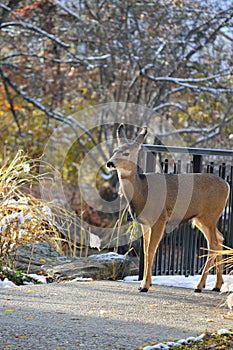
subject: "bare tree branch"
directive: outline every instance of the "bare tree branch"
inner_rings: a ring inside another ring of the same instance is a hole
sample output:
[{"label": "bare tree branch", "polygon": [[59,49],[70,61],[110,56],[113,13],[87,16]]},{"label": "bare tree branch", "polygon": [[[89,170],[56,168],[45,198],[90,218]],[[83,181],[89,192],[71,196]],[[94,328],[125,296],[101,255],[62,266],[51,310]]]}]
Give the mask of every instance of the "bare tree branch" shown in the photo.
[{"label": "bare tree branch", "polygon": [[233,92],[233,88],[226,89],[224,88],[214,88],[206,86],[200,85],[193,85],[191,84],[198,83],[208,82],[224,76],[232,75],[232,69],[227,71],[228,72],[221,72],[217,74],[208,77],[195,79],[195,78],[192,79],[188,78],[184,78],[168,77],[170,76],[164,77],[155,77],[144,73],[144,69],[142,69],[141,74],[142,75],[148,79],[155,82],[163,81],[166,82],[171,82],[178,85],[182,86],[182,87],[196,90],[201,91],[208,91],[216,94],[218,93],[229,92]]},{"label": "bare tree branch", "polygon": [[0,73],[3,83],[7,99],[9,103],[11,112],[17,125],[19,132],[20,135],[21,133],[21,129],[18,117],[14,107],[13,101],[11,97],[10,91],[9,91],[7,83],[7,79],[4,74],[0,66]]},{"label": "bare tree branch", "polygon": [[[69,126],[77,135],[76,128],[80,129],[86,133],[96,147],[98,145],[93,137],[92,133],[86,127],[71,116],[64,116],[60,113],[54,112],[50,110],[47,109],[44,105],[40,103],[35,99],[29,96],[28,95],[17,88],[8,77],[5,77],[5,80],[17,94],[23,98],[27,101],[31,103],[37,108],[45,113],[46,115],[55,120],[63,123]],[[107,161],[107,157],[103,151],[101,147],[98,148],[98,149],[105,162]]]},{"label": "bare tree branch", "polygon": [[0,29],[3,29],[9,27],[20,27],[24,29],[28,29],[36,32],[43,36],[44,36],[50,39],[55,42],[62,47],[67,49],[68,47],[69,49],[70,45],[65,43],[59,39],[54,35],[53,35],[38,27],[29,23],[23,22],[5,22],[7,23],[3,23],[0,25]]}]

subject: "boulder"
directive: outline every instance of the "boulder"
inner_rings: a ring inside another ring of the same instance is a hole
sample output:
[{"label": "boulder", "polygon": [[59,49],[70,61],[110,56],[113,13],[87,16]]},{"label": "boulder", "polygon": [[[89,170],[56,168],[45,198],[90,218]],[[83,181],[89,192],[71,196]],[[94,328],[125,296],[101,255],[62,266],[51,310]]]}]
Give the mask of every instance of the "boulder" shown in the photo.
[{"label": "boulder", "polygon": [[71,261],[71,259],[59,253],[52,247],[46,242],[39,242],[41,243],[28,244],[17,247],[15,252],[11,257],[14,263],[14,267],[18,269],[23,272],[32,273],[36,273],[43,272],[42,265],[52,262],[57,262]]},{"label": "boulder", "polygon": [[47,264],[42,267],[43,269],[48,275],[56,280],[69,280],[74,279],[78,277],[83,278],[91,278],[95,280],[102,280],[100,279],[109,280],[114,280],[121,279],[130,274],[130,260],[124,256],[114,253],[107,253],[105,254],[100,254],[94,255],[84,258],[75,258],[70,262],[59,262]]},{"label": "boulder", "polygon": [[83,278],[102,279],[107,279],[114,280],[121,279],[130,274],[130,259],[120,254],[110,252],[108,253],[92,255],[87,257],[73,258],[65,256],[60,254],[46,242],[30,244],[17,247],[14,258],[14,266],[22,272],[33,273],[44,273],[53,279],[58,281],[65,280],[70,280],[79,277]]}]

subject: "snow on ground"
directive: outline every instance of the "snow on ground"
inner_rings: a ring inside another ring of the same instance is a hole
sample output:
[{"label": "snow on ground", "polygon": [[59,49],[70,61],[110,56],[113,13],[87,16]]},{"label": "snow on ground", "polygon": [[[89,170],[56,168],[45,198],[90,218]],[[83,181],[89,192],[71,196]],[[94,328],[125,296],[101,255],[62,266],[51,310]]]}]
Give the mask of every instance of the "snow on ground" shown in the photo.
[{"label": "snow on ground", "polygon": [[13,287],[17,287],[14,283],[10,281],[6,278],[2,281],[0,279],[0,288],[6,288]]},{"label": "snow on ground", "polygon": [[[42,275],[32,274],[31,274],[24,275],[28,277],[29,277],[36,282],[43,283],[41,284],[46,284],[47,282],[47,281],[46,277]],[[17,287],[17,285],[11,281],[6,278],[2,281],[1,279],[0,282],[0,288],[6,288],[13,287]],[[24,286],[25,285],[29,285],[34,284],[33,281],[29,282],[23,281]]]},{"label": "snow on ground", "polygon": [[[194,289],[201,275],[188,276],[188,277],[176,275],[171,276],[153,276],[152,280],[152,284],[156,285],[169,286]],[[229,291],[233,292],[233,276],[223,276],[225,282],[222,288],[222,292],[229,292]],[[213,288],[215,281],[215,275],[211,275],[209,274],[207,278],[206,287],[205,289],[210,290]],[[17,286],[6,278],[2,282],[0,279],[0,288],[9,287],[15,287]],[[138,278],[137,274],[133,276],[128,276],[123,279],[123,282],[134,282],[139,284]],[[42,283],[46,283],[46,278],[43,276],[39,276],[34,274],[28,275]],[[80,277],[72,281],[83,280]],[[109,254],[109,259],[113,258],[113,256]]]},{"label": "snow on ground", "polygon": [[[177,275],[169,275],[164,276],[152,276],[152,284],[165,286],[169,286],[185,288],[195,289],[196,286],[201,275],[188,276],[188,277]],[[126,259],[125,255],[118,254],[111,252],[110,253],[94,255],[91,256],[93,260],[103,260]],[[225,293],[229,292],[233,292],[233,276],[228,275],[223,277],[225,282],[221,288],[221,292]],[[207,276],[206,287],[207,291],[212,289],[214,285],[216,276],[210,274]],[[35,280],[41,283],[47,283],[45,276],[41,275],[32,274],[28,274],[28,276]],[[11,287],[15,287],[17,286],[6,278],[2,282],[0,279],[0,288]],[[139,283],[138,278],[138,274],[133,276],[128,276],[124,278],[122,282],[135,282]],[[83,278],[81,278],[72,280],[75,281],[79,280]]]},{"label": "snow on ground", "polygon": [[[143,350],[163,349],[170,349],[171,346],[175,347],[178,346],[189,344],[189,345],[193,343],[194,342],[202,340],[205,336],[205,332],[197,337],[189,337],[186,339],[180,339],[179,341],[175,342],[170,341],[165,344],[163,343],[155,344],[157,345],[147,346],[143,347]],[[221,329],[217,331],[218,336],[219,335],[223,335],[223,336],[228,334],[232,332],[230,331],[225,329]],[[196,346],[192,347],[195,348],[195,347]]]},{"label": "snow on ground", "polygon": [[[152,277],[152,284],[165,286],[169,286],[186,288],[195,289],[197,283],[200,278],[200,275],[188,276],[188,277],[176,275],[171,275],[167,276],[156,276]],[[228,290],[224,290],[224,292],[233,291],[233,276],[223,276],[224,282],[225,282],[222,288],[226,288]],[[205,289],[210,290],[214,287],[215,280],[216,276],[215,275],[211,275],[209,274],[207,278],[206,285]],[[126,282],[135,282],[139,283],[137,274],[136,276],[131,276],[125,277],[123,281]]]}]

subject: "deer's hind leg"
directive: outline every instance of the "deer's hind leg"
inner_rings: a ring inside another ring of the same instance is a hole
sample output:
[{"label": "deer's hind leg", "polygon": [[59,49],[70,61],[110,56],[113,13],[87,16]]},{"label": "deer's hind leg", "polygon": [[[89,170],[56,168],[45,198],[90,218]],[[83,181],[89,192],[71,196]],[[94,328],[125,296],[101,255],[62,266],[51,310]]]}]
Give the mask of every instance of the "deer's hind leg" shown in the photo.
[{"label": "deer's hind leg", "polygon": [[200,279],[196,287],[195,292],[201,292],[205,285],[207,276],[210,269],[213,267],[215,258],[217,262],[216,273],[216,279],[215,286],[212,291],[219,291],[223,283],[222,272],[221,259],[222,261],[221,255],[214,255],[214,251],[222,249],[221,245],[223,242],[223,236],[217,228],[215,223],[211,223],[206,224],[205,222],[200,219],[195,219],[195,224],[204,235],[207,241],[208,253],[206,262]]},{"label": "deer's hind leg", "polygon": [[165,227],[165,222],[161,220],[159,220],[159,221],[155,223],[149,231],[148,230],[144,231],[144,271],[143,280],[141,284],[141,287],[139,288],[140,292],[146,292],[148,291],[151,284],[152,272],[152,266],[154,258],[154,256],[160,241],[163,235],[163,234]]},{"label": "deer's hind leg", "polygon": [[[213,291],[215,291],[219,292],[224,281],[223,282],[222,271],[223,270],[222,263],[222,254],[216,254],[216,278],[215,285],[213,289]],[[218,241],[218,250],[222,250],[223,249],[222,246],[224,239],[224,238],[221,232],[216,228],[216,233]]]}]

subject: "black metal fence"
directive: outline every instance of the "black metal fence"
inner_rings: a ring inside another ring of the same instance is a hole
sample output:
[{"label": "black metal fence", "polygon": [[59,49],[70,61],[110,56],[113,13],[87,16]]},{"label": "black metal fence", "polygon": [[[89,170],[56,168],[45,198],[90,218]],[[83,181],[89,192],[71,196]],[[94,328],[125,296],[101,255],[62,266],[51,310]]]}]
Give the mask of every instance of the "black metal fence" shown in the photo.
[{"label": "black metal fence", "polygon": [[[140,167],[146,172],[180,173],[187,172],[204,172],[213,173],[225,179],[230,185],[230,195],[225,209],[218,223],[219,230],[223,233],[225,246],[233,247],[233,167],[232,163],[233,157],[233,150],[223,150],[196,148],[170,147],[158,145],[143,145],[142,151],[140,155]],[[188,276],[200,273],[206,259],[203,255],[207,253],[205,249],[207,247],[205,238],[201,232],[196,228],[192,228],[191,224],[183,224],[170,233],[165,233],[160,243],[156,253],[153,268],[153,275],[175,275],[175,274]],[[141,239],[141,244],[139,274],[139,281],[143,276],[143,242]],[[215,273],[214,268],[211,273]],[[230,272],[225,269],[225,273]]]}]

